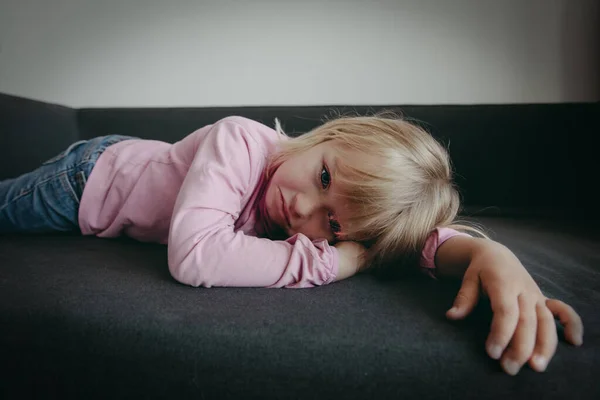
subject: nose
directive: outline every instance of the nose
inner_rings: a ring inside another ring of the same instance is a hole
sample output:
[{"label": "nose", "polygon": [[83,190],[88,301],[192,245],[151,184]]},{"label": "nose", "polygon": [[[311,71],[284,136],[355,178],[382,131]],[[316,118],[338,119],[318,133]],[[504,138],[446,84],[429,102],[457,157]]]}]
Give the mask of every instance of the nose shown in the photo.
[{"label": "nose", "polygon": [[318,206],[318,201],[310,195],[299,193],[297,193],[293,200],[292,205],[290,212],[296,218],[304,220],[310,218]]}]

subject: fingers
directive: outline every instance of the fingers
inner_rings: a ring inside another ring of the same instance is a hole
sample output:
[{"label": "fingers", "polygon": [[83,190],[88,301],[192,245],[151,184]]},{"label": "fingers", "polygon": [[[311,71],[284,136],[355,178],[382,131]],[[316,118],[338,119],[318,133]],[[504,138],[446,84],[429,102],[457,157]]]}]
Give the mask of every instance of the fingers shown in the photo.
[{"label": "fingers", "polygon": [[537,332],[535,349],[533,350],[533,354],[529,361],[531,368],[539,372],[543,372],[554,355],[557,349],[558,341],[554,319],[553,315],[544,303],[537,302],[536,306],[537,320]]},{"label": "fingers", "polygon": [[582,321],[580,317],[571,306],[559,300],[553,299],[546,300],[546,305],[553,315],[557,317],[562,325],[564,326],[565,338],[574,345],[579,346],[583,344],[583,336],[584,330]]},{"label": "fingers", "polygon": [[464,276],[461,288],[456,297],[453,306],[446,314],[447,317],[451,319],[461,319],[466,317],[474,308],[478,304],[480,290],[479,285],[479,279],[477,271],[467,269]]},{"label": "fingers", "polygon": [[[495,315],[492,321],[492,328],[487,345],[489,355],[494,358],[503,352],[501,363],[504,370],[511,375],[517,374],[527,360],[532,369],[539,372],[543,372],[554,355],[558,344],[554,315],[558,317],[565,328],[565,335],[568,341],[576,345],[581,345],[583,334],[583,324],[578,314],[568,305],[558,300],[551,300],[539,301],[522,293],[518,298],[516,309],[509,301],[497,301],[491,305]],[[491,299],[503,299],[495,294]],[[509,342],[506,352],[502,346]]]},{"label": "fingers", "polygon": [[516,375],[524,364],[529,360],[534,349],[536,341],[537,322],[536,309],[534,303],[528,296],[521,294],[518,298],[519,313],[517,325],[509,346],[504,354],[502,358],[501,365],[506,372],[511,375]]},{"label": "fingers", "polygon": [[511,339],[518,323],[519,317],[519,307],[517,297],[507,296],[501,292],[501,286],[488,288],[489,296],[493,313],[493,317],[491,327],[491,331],[486,344],[486,349],[490,357],[499,360]]}]

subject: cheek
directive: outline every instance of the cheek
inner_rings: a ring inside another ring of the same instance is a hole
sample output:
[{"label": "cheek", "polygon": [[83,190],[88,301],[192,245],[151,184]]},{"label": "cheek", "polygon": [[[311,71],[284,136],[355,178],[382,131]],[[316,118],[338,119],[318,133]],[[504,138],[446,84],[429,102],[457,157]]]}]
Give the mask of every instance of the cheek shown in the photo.
[{"label": "cheek", "polygon": [[281,185],[282,182],[285,181],[286,172],[284,167],[280,166],[274,173],[271,179],[271,183],[277,185]]}]

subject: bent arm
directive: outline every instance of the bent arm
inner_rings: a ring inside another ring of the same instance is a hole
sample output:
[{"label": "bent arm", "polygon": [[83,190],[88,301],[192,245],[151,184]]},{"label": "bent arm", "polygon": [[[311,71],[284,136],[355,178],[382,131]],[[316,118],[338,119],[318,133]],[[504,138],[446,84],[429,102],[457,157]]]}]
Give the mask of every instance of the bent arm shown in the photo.
[{"label": "bent arm", "polygon": [[213,125],[198,147],[175,203],[169,232],[168,249],[169,268],[173,277],[184,284],[209,287],[214,286],[307,287],[330,283],[336,277],[338,266],[338,254],[336,249],[328,245],[326,241],[311,242],[306,236],[299,234],[285,241],[274,241],[246,235],[240,231],[235,232],[235,222],[244,206],[242,200],[246,194],[254,190],[265,166],[264,148],[253,136],[253,130],[244,126],[244,120],[237,118],[226,118]]}]

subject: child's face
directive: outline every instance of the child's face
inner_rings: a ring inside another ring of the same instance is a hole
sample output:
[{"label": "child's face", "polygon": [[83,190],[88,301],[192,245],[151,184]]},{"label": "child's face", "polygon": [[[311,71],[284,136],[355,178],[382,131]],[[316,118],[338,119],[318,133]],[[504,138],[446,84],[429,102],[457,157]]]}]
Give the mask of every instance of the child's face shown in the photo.
[{"label": "child's face", "polygon": [[336,198],[337,189],[334,177],[336,169],[336,159],[337,153],[335,144],[329,141],[293,156],[280,165],[274,173],[270,181],[264,198],[267,217],[270,221],[283,230],[288,237],[292,236],[297,233],[302,233],[312,240],[324,238],[331,243],[337,241],[336,237],[344,227],[344,216],[348,214],[342,197]]}]

